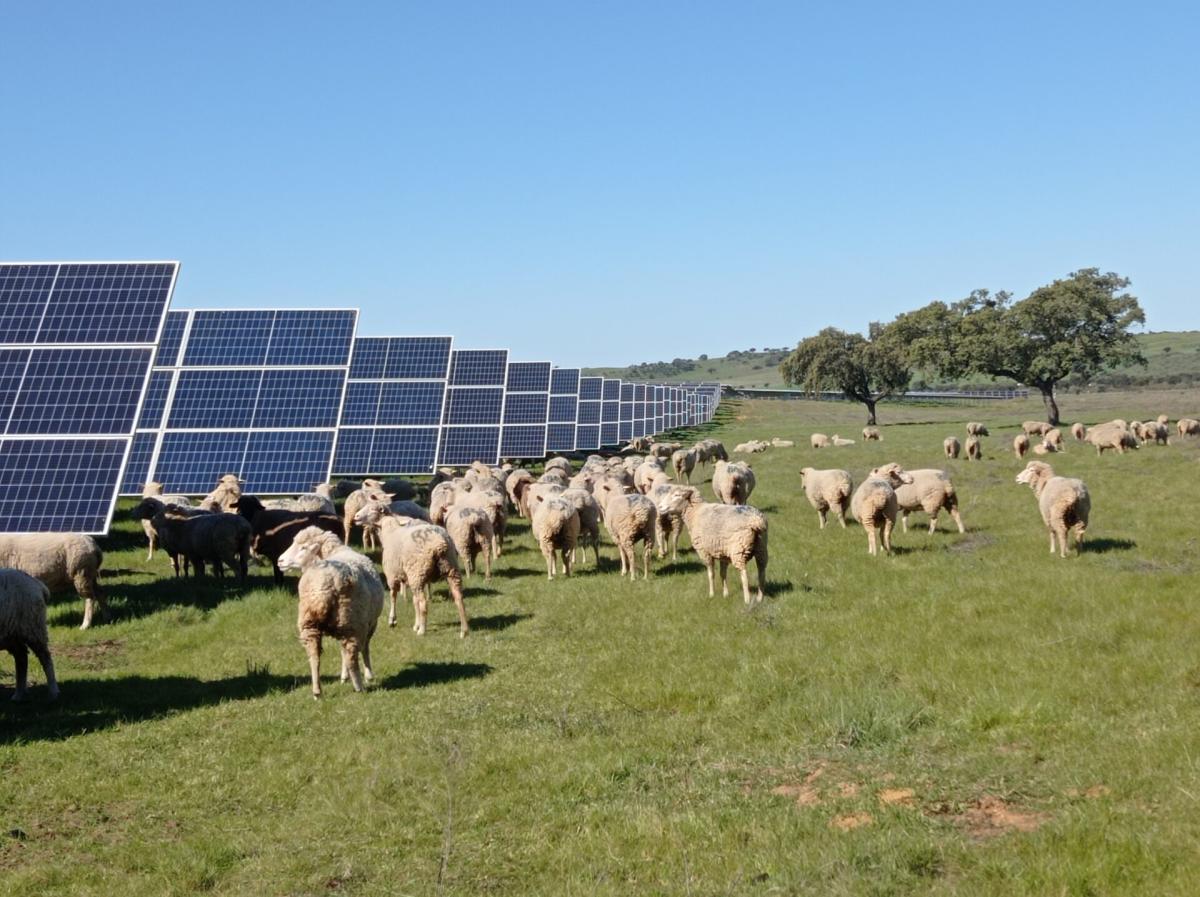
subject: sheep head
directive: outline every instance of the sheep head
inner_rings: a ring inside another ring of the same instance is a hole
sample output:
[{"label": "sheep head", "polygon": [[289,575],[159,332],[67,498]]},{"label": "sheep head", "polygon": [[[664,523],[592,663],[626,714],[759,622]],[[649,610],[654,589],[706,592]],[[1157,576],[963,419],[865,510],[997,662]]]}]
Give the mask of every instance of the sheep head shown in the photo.
[{"label": "sheep head", "polygon": [[136,519],[149,520],[165,509],[164,503],[153,497],[145,497],[138,505],[133,508],[131,515]]},{"label": "sheep head", "polygon": [[390,515],[390,501],[370,500],[354,514],[353,522],[357,525],[376,525],[384,517]]},{"label": "sheep head", "polygon": [[912,475],[905,471],[898,463],[893,462],[871,470],[869,477],[887,480],[894,487],[913,483],[913,479]]},{"label": "sheep head", "polygon": [[670,514],[681,513],[686,510],[689,506],[701,503],[702,499],[696,487],[676,485],[669,487],[656,503],[658,514]]},{"label": "sheep head", "polygon": [[1016,475],[1016,483],[1030,486],[1034,493],[1040,495],[1046,484],[1054,475],[1053,469],[1048,463],[1036,461],[1030,461],[1024,470]]},{"label": "sheep head", "polygon": [[303,570],[330,554],[342,545],[341,540],[335,535],[312,525],[303,529],[296,533],[290,546],[278,559],[278,565],[281,570]]}]

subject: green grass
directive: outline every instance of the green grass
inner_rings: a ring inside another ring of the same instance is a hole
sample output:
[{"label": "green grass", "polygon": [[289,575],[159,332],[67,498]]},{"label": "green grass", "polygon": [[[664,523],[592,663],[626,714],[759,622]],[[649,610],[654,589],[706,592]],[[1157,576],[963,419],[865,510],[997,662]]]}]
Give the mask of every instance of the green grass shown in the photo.
[{"label": "green grass", "polygon": [[[857,433],[863,410],[851,404],[765,401],[723,405],[711,432],[731,445],[750,437],[789,437],[802,444],[752,457],[759,485],[752,499],[771,519],[770,596],[750,613],[737,597],[709,599],[694,555],[656,565],[650,582],[619,580],[614,549],[606,545],[600,574],[586,563],[574,578],[548,583],[524,521],[517,521],[493,582],[467,581],[472,635],[458,640],[453,607],[439,588],[426,637],[384,626],[375,639],[376,684],[363,696],[336,682],[337,650],[327,640],[325,698],[311,700],[291,589],[275,590],[262,570],[246,591],[168,579],[165,558],[146,564],[140,530],[123,515],[106,543],[113,621],[79,633],[80,602],[57,595],[50,612],[63,697],[52,707],[38,686],[29,705],[9,706],[12,660],[0,659],[0,894],[735,894],[1194,895],[1200,836],[1200,623],[1196,610],[1199,439],[1105,458],[1072,442],[1055,469],[1087,480],[1094,502],[1088,549],[1080,557],[1052,558],[1032,493],[1012,481],[1021,464],[1005,449],[1017,425],[1041,404],[881,408],[884,442],[816,452],[805,447],[810,431]],[[859,527],[820,529],[797,484],[800,466],[846,466],[856,477],[883,461],[941,467],[940,441],[972,418],[993,425],[983,463],[950,462],[969,532],[896,533],[894,556],[870,559]],[[1071,420],[1195,413],[1195,392],[1089,396],[1063,403]],[[907,789],[912,798],[884,804],[882,793]]]}]

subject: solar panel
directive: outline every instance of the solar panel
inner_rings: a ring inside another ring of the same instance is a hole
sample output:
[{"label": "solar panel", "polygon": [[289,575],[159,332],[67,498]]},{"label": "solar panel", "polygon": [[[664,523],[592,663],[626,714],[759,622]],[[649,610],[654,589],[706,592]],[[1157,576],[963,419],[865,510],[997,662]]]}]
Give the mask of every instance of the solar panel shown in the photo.
[{"label": "solar panel", "polygon": [[448,393],[443,423],[447,425],[471,425],[498,424],[501,420],[501,411],[504,399],[504,390],[499,388],[451,388]]},{"label": "solar panel", "polygon": [[617,379],[611,379],[605,378],[603,382],[602,393],[600,444],[604,446],[618,445],[620,441],[620,407],[621,381]]},{"label": "solar panel", "polygon": [[455,426],[443,428],[439,453],[439,464],[457,466],[467,465],[477,460],[487,464],[497,464],[499,459],[500,426]]},{"label": "solar panel", "polygon": [[507,370],[500,454],[502,458],[542,458],[546,453],[548,405],[552,374],[550,362],[509,362]]},{"label": "solar panel", "polygon": [[159,434],[153,432],[140,432],[135,434],[119,492],[124,495],[136,495],[141,494],[146,483],[150,480],[149,473]]},{"label": "solar panel", "polygon": [[149,381],[152,360],[164,323],[179,264],[173,262],[63,263],[0,263],[0,532],[107,532]]},{"label": "solar panel", "polygon": [[449,380],[449,386],[504,386],[506,381],[507,350],[460,350],[452,353]]},{"label": "solar panel", "polygon": [[505,388],[507,380],[507,350],[455,350],[451,355],[446,402],[438,456],[438,464],[455,466],[467,464],[477,460],[490,464],[498,463]]}]

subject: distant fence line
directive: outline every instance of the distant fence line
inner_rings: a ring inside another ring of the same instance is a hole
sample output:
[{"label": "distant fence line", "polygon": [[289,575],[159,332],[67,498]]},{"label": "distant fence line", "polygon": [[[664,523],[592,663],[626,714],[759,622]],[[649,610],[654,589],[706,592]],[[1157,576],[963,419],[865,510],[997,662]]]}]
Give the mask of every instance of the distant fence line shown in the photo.
[{"label": "distant fence line", "polygon": [[[880,401],[939,402],[972,402],[982,400],[1007,400],[1029,398],[1029,389],[986,389],[982,390],[931,390],[909,391],[899,395],[890,396]],[[811,399],[823,401],[851,401],[842,392],[829,390],[813,393],[804,390],[775,388],[759,388],[722,385],[722,394],[729,398],[764,398],[788,400]]]}]

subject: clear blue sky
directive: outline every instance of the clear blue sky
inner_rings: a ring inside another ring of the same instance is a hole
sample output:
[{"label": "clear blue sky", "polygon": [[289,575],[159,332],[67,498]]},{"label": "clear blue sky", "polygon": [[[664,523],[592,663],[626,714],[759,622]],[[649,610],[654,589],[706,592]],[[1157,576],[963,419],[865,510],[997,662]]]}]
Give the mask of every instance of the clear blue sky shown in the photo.
[{"label": "clear blue sky", "polygon": [[362,334],[453,332],[461,346],[511,346],[516,357],[570,364],[623,363],[789,344],[829,323],[855,329],[934,299],[957,299],[977,287],[1026,292],[1079,267],[1094,266],[1131,276],[1152,330],[1200,327],[1194,270],[1200,244],[1200,61],[1196,5],[966,4],[634,3],[117,4],[7,3],[0,56],[0,259],[178,258],[183,264],[175,307],[360,306]]}]

